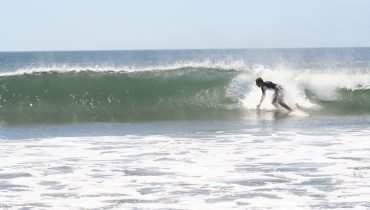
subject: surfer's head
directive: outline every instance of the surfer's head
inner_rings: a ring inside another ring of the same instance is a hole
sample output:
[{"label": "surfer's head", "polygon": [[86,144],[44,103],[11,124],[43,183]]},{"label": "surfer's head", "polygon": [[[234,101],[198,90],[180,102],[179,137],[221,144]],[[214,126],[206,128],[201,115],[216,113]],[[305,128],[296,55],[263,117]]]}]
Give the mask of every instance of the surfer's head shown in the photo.
[{"label": "surfer's head", "polygon": [[263,85],[263,79],[259,77],[259,79],[258,77],[255,81],[257,86],[260,87]]}]

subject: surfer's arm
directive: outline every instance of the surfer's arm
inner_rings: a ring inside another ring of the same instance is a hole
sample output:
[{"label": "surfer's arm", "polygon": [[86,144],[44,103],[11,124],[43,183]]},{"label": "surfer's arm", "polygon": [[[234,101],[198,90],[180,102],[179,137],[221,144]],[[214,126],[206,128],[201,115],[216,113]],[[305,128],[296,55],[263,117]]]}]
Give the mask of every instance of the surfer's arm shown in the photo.
[{"label": "surfer's arm", "polygon": [[257,104],[257,109],[259,109],[261,105],[264,100],[265,96],[265,91],[266,90],[262,89],[262,93],[260,101],[258,105]]}]

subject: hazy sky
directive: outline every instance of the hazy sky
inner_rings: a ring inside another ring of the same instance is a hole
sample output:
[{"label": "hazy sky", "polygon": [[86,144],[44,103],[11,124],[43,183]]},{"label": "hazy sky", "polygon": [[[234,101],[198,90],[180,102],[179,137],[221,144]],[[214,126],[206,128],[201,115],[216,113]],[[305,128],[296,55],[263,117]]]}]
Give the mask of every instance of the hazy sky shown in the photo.
[{"label": "hazy sky", "polygon": [[0,51],[45,50],[111,50],[154,49],[233,48],[275,48],[308,47],[370,47],[370,0],[195,0],[22,0],[0,0]]}]

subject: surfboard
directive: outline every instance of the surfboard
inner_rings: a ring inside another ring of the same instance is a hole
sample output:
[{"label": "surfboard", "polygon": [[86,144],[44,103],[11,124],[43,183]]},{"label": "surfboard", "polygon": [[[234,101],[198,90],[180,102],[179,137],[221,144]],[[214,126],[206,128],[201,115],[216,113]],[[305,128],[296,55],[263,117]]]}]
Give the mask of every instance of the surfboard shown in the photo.
[{"label": "surfboard", "polygon": [[309,115],[309,114],[302,110],[302,106],[297,103],[295,105],[295,109],[293,109],[293,111],[291,113],[292,116],[303,117],[308,117]]},{"label": "surfboard", "polygon": [[296,109],[294,110],[288,114],[292,116],[303,117],[307,117],[310,115],[302,110]]}]

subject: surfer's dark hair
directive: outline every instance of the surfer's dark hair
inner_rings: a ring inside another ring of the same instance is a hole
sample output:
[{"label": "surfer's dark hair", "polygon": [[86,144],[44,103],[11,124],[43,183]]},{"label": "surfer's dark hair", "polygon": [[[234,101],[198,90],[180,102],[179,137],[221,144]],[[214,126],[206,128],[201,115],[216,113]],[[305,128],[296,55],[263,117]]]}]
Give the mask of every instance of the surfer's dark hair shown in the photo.
[{"label": "surfer's dark hair", "polygon": [[263,79],[260,77],[256,79],[255,82],[258,83],[263,83]]}]

